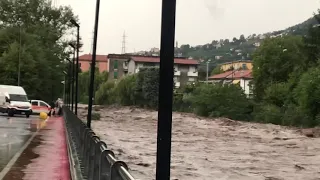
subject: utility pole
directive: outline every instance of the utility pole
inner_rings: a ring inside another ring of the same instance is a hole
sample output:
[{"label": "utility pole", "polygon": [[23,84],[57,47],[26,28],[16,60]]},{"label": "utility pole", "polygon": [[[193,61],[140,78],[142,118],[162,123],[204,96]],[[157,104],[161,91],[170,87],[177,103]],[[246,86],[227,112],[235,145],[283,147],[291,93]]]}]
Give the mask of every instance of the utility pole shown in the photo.
[{"label": "utility pole", "polygon": [[126,37],[125,33],[124,31],[122,38],[123,36],[122,45],[122,54],[125,54],[126,52],[126,39],[127,35]]},{"label": "utility pole", "polygon": [[92,112],[92,106],[94,98],[94,92],[93,94],[94,88],[94,79],[95,71],[96,57],[97,39],[98,33],[99,15],[100,4],[100,0],[96,0],[96,7],[95,20],[94,33],[93,50],[91,67],[90,78],[89,95],[88,94],[89,100],[88,106],[87,123],[87,127],[90,128],[91,128]]},{"label": "utility pole", "polygon": [[157,139],[157,146],[156,169],[156,180],[170,180],[171,149],[172,125],[172,112],[173,90],[174,64],[175,42],[175,30],[176,8],[176,0],[162,0],[161,32],[160,53],[160,72],[159,91],[158,114]]},{"label": "utility pole", "polygon": [[20,86],[21,72],[21,24],[19,27],[19,45],[18,60],[18,86]]},{"label": "utility pole", "polygon": [[74,48],[74,50],[72,62],[72,73],[71,88],[71,110],[73,113],[74,101],[74,93],[75,87],[74,89],[75,75],[75,52],[76,54],[75,50]]},{"label": "utility pole", "polygon": [[76,57],[77,57],[76,62],[75,81],[76,79],[75,86],[75,115],[77,115],[78,101],[78,83],[79,67],[79,56],[80,40],[80,25],[73,19],[71,19],[70,21],[76,28],[77,26],[77,42],[75,47],[74,45],[74,48],[76,52]]}]

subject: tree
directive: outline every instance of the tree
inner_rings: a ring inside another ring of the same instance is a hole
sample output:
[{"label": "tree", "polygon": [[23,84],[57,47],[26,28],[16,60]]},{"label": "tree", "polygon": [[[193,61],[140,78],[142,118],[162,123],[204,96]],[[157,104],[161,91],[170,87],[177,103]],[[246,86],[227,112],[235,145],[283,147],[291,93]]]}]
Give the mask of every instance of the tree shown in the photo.
[{"label": "tree", "polygon": [[216,66],[211,72],[211,75],[214,75],[223,73],[223,71],[220,66]]},{"label": "tree", "polygon": [[130,75],[126,77],[125,77],[118,83],[116,88],[115,91],[117,94],[117,99],[120,104],[125,105],[136,105],[136,100],[134,95],[134,91],[136,87],[136,80],[137,76],[135,75]]},{"label": "tree", "polygon": [[[304,49],[307,55],[308,61],[307,63],[311,66],[317,64],[318,60],[319,62],[320,54],[320,26],[315,26],[313,27],[311,23],[307,36],[304,38],[305,48],[306,49]],[[318,13],[314,15],[314,19],[316,19],[317,23],[320,24],[320,10],[318,10]]]},{"label": "tree", "polygon": [[[72,11],[69,7],[64,7],[54,8],[47,0],[35,0],[31,1],[19,0],[0,0],[0,23],[1,27],[0,32],[0,55],[1,63],[0,70],[1,74],[0,81],[5,84],[17,84],[19,61],[18,62],[20,52],[21,84],[26,90],[30,97],[50,101],[62,95],[63,87],[61,83],[64,77],[63,72],[65,66],[60,62],[70,55],[67,49],[69,41],[64,37],[68,35],[74,35],[73,31],[69,32],[73,27],[69,21],[73,19],[77,20]],[[21,49],[20,46],[20,39],[21,41]]]},{"label": "tree", "polygon": [[253,83],[254,89],[254,93],[257,100],[261,100],[265,94],[265,90],[269,86],[275,83],[287,82],[291,77],[297,76],[303,72],[307,68],[306,59],[304,54],[301,50],[303,46],[303,42],[301,37],[297,36],[286,36],[284,37],[275,38],[269,39],[271,38],[266,39],[259,48],[258,48],[253,57],[253,73],[254,79]]},{"label": "tree", "polygon": [[239,39],[240,42],[246,42],[246,39],[244,35],[242,34]]},{"label": "tree", "polygon": [[299,105],[305,114],[310,117],[309,121],[304,123],[310,126],[314,126],[320,124],[319,118],[320,116],[320,67],[314,67],[316,68],[311,68],[305,73],[302,76],[295,91],[295,97]]},{"label": "tree", "polygon": [[191,102],[196,114],[204,116],[217,117],[225,117],[233,119],[242,120],[246,120],[250,119],[251,108],[250,107],[250,103],[243,91],[239,86],[235,85],[219,85],[221,84],[210,85],[202,84],[197,87],[190,98]]}]

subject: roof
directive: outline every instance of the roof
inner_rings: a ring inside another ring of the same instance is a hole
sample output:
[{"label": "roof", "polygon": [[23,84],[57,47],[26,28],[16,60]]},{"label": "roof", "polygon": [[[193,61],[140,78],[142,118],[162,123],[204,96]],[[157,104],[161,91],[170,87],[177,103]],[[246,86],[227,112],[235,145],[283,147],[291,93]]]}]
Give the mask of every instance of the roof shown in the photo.
[{"label": "roof", "polygon": [[212,80],[227,79],[250,79],[254,78],[252,76],[252,70],[236,70],[232,71],[227,71],[223,73],[214,75],[209,77],[208,79]]},{"label": "roof", "polygon": [[[136,62],[142,62],[159,63],[160,61],[160,57],[158,56],[131,56],[131,59]],[[174,60],[174,64],[179,64],[194,65],[198,65],[199,63],[198,61],[193,59],[179,58],[175,58]]]},{"label": "roof", "polygon": [[252,63],[252,60],[234,60],[236,61],[232,61],[224,63],[219,64],[219,65],[223,65],[235,63],[241,63],[239,62],[246,63]]},{"label": "roof", "polygon": [[[92,54],[85,54],[80,56],[79,57],[79,61],[92,61]],[[108,61],[107,56],[108,55],[96,55],[96,61],[103,61],[107,62]]]}]

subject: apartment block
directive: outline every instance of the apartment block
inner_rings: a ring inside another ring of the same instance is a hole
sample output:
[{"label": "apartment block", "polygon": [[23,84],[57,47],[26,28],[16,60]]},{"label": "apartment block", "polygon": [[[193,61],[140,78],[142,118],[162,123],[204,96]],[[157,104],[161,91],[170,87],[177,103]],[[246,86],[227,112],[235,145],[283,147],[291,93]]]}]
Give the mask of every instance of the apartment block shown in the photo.
[{"label": "apartment block", "polygon": [[[141,68],[146,67],[160,66],[160,56],[149,56],[131,55],[108,54],[109,80],[119,79],[127,75],[138,73]],[[197,68],[199,63],[196,60],[184,58],[174,58],[174,77],[175,87],[178,88],[188,83],[192,83],[198,80],[198,73]]]}]

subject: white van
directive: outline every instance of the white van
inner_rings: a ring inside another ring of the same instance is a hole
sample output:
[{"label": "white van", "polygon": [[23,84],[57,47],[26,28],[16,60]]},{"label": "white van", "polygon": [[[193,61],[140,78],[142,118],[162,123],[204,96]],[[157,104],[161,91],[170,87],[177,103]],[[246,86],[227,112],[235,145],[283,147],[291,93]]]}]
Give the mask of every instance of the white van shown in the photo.
[{"label": "white van", "polygon": [[25,91],[22,87],[18,86],[4,85],[0,85],[0,112],[3,113],[8,113],[8,116],[14,116],[14,114],[22,114],[26,115],[27,119],[32,113],[32,110],[30,101],[28,99],[27,95]]}]

